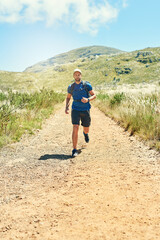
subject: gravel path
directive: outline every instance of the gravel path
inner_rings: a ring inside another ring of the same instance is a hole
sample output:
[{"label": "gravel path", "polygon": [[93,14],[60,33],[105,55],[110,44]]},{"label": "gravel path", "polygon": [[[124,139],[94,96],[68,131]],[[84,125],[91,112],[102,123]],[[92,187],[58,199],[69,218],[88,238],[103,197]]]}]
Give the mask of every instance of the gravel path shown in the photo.
[{"label": "gravel path", "polygon": [[73,159],[71,157],[72,143],[71,139],[72,127],[70,120],[70,116],[64,114],[64,106],[47,120],[43,126],[42,130],[37,130],[34,136],[26,136],[18,143],[13,144],[2,149],[0,153],[0,240],[28,239],[47,240],[102,240],[132,240],[136,239],[141,240],[160,240],[160,155],[155,151],[150,149],[134,137],[132,137],[114,122],[97,109],[93,107],[91,112],[92,118],[92,125],[90,131],[90,144],[85,144],[82,132],[82,127],[80,127],[78,148],[82,150],[79,156]]}]

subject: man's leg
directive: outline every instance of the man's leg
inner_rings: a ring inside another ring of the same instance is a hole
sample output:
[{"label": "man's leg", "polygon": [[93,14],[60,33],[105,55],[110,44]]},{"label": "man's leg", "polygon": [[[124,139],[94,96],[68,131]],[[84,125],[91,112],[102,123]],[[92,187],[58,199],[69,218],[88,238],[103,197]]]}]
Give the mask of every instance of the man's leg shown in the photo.
[{"label": "man's leg", "polygon": [[83,132],[86,143],[90,142],[89,141],[89,134],[88,136],[89,131],[89,127],[91,122],[90,111],[85,111],[83,114],[81,119],[82,119]]},{"label": "man's leg", "polygon": [[89,132],[89,127],[83,127],[83,132],[86,134],[90,133]]},{"label": "man's leg", "polygon": [[73,145],[73,149],[77,149],[78,137],[78,135],[79,125],[73,125],[72,139]]},{"label": "man's leg", "polygon": [[77,147],[78,139],[78,134],[80,119],[80,115],[79,111],[73,110],[72,111],[71,115],[72,119],[73,129],[72,136],[73,148],[72,153],[72,157],[74,157],[78,155]]},{"label": "man's leg", "polygon": [[83,127],[83,132],[86,143],[90,142],[89,141],[89,134],[88,136],[89,131],[89,127]]}]

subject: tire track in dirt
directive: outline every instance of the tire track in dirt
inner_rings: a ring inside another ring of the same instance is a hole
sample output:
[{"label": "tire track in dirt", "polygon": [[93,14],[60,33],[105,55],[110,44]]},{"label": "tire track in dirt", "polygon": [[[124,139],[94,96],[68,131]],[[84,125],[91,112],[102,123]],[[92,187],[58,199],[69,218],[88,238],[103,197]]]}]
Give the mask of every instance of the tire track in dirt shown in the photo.
[{"label": "tire track in dirt", "polygon": [[44,124],[42,130],[38,130],[34,136],[25,137],[18,143],[13,144],[3,149],[0,154],[0,161],[1,165],[0,170],[0,198],[1,202],[0,211],[0,239],[53,239],[57,240],[62,239],[70,240],[87,239],[95,240],[104,239],[108,240],[112,239],[123,240],[138,239],[140,240],[159,239],[160,233],[160,157],[156,151],[151,150],[126,132],[113,121],[107,117],[96,108],[92,107],[92,125],[90,131],[90,143],[86,146],[83,139],[82,128],[80,128],[79,137],[79,147],[82,151],[80,155],[72,160],[70,156],[72,148],[71,136],[72,128],[70,121],[70,116],[64,114],[64,106]]}]

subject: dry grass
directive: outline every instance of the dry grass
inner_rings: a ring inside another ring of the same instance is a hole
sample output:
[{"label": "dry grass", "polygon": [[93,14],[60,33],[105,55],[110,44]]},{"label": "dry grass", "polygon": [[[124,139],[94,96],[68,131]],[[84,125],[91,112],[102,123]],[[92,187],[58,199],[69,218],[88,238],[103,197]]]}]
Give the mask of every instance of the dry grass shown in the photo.
[{"label": "dry grass", "polygon": [[143,88],[137,88],[133,89],[133,88],[129,90],[126,86],[123,86],[123,92],[118,92],[120,89],[105,91],[98,94],[97,100],[95,104],[99,107],[100,110],[110,117],[111,117],[120,123],[125,129],[129,131],[131,135],[136,134],[149,143],[151,147],[155,147],[160,150],[160,87],[155,85],[148,85]]}]

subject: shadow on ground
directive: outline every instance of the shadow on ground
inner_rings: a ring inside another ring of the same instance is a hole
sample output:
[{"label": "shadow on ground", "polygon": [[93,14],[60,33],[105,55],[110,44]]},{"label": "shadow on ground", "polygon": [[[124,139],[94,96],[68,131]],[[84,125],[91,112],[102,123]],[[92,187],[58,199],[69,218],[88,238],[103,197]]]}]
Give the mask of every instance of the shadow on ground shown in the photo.
[{"label": "shadow on ground", "polygon": [[[67,160],[72,158],[72,156],[71,155],[59,154],[46,154],[42,156],[37,160],[45,160],[52,159],[63,160]],[[79,154],[83,151],[81,149],[78,149],[78,154]]]},{"label": "shadow on ground", "polygon": [[53,159],[62,160],[66,160],[71,158],[71,155],[59,154],[46,154],[42,156],[37,160],[44,160]]}]

